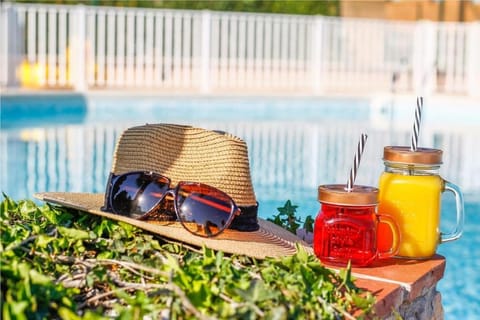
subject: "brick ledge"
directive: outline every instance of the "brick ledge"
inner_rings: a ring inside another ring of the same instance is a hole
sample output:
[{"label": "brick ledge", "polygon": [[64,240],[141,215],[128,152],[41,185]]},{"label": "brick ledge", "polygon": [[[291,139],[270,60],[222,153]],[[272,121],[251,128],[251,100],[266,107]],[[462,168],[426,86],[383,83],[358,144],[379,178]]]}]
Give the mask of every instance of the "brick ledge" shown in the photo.
[{"label": "brick ledge", "polygon": [[[412,314],[423,314],[423,316],[432,319],[443,319],[443,310],[441,304],[441,295],[436,290],[436,285],[443,277],[447,260],[442,255],[436,255],[429,260],[417,260],[393,258],[391,259],[380,261],[370,267],[362,268],[352,268],[352,274],[356,280],[355,282],[358,287],[369,291],[376,297],[377,301],[374,308],[377,316],[382,319],[391,317],[394,311],[402,317]],[[335,269],[339,269],[337,267],[326,265]]]}]

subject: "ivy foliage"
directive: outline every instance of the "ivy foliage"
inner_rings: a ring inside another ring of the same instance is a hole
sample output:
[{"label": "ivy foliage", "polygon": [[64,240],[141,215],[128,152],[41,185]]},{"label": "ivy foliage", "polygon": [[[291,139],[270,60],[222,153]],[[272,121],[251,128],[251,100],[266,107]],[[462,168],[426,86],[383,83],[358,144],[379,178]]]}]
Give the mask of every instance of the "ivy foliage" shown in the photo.
[{"label": "ivy foliage", "polygon": [[307,216],[304,221],[299,218],[297,212],[298,206],[292,204],[290,200],[287,200],[283,207],[277,207],[278,213],[271,218],[266,219],[278,225],[295,234],[296,234],[298,229],[301,228],[308,232],[313,232],[314,220],[312,216],[310,215]]},{"label": "ivy foliage", "polygon": [[30,199],[16,202],[4,195],[4,199],[0,206],[1,319],[86,319],[232,319],[333,319],[372,316],[373,296],[356,288],[348,268],[339,273],[323,267],[319,260],[299,248],[297,254],[283,258],[258,260],[243,256],[230,256],[205,248],[197,249],[166,242],[147,232],[127,224],[51,205],[38,206]]}]

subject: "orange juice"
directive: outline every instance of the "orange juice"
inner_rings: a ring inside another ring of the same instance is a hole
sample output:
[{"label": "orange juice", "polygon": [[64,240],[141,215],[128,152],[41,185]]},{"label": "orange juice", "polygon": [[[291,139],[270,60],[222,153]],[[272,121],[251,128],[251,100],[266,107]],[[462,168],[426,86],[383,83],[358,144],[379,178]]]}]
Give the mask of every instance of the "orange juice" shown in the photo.
[{"label": "orange juice", "polygon": [[[381,174],[379,182],[379,200],[378,213],[391,216],[397,223],[401,237],[398,256],[411,258],[422,259],[428,258],[434,255],[438,244],[458,239],[462,235],[464,218],[463,201],[463,196],[459,187],[452,183],[444,180],[439,174],[439,169],[442,162],[442,151],[438,149],[420,148],[413,150],[407,147],[393,146],[386,146],[384,150],[384,157],[385,171]],[[440,233],[441,196],[444,191],[452,192],[456,199],[456,218],[457,224],[453,232],[447,233]],[[379,244],[385,243],[388,237],[380,232],[379,237]]]},{"label": "orange juice", "polygon": [[441,196],[443,181],[438,175],[431,175],[415,176],[385,172],[380,176],[379,189],[379,206],[378,211],[382,214],[388,214],[393,217],[399,226],[401,237],[401,241],[398,255],[404,257],[427,258],[435,254],[436,249],[439,242],[439,235]]}]

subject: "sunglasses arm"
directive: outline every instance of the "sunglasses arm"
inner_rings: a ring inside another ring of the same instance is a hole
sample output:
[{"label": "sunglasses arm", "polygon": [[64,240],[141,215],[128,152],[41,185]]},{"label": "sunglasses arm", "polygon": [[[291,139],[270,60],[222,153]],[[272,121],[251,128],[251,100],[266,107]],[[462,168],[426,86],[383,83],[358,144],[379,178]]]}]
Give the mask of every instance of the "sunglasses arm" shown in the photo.
[{"label": "sunglasses arm", "polygon": [[102,211],[111,212],[112,210],[111,206],[110,205],[110,200],[111,190],[115,176],[112,172],[110,172],[107,183],[106,188],[104,200],[104,204],[101,208]]}]

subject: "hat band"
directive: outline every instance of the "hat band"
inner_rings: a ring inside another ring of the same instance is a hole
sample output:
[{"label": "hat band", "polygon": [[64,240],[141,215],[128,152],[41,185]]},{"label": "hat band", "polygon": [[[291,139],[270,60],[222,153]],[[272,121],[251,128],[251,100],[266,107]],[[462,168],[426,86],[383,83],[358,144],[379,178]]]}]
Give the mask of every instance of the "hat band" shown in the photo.
[{"label": "hat band", "polygon": [[258,203],[257,205],[240,207],[239,208],[241,212],[239,216],[235,216],[228,229],[233,229],[235,230],[248,232],[255,231],[259,230],[260,226],[259,226],[257,217],[258,207]]}]

